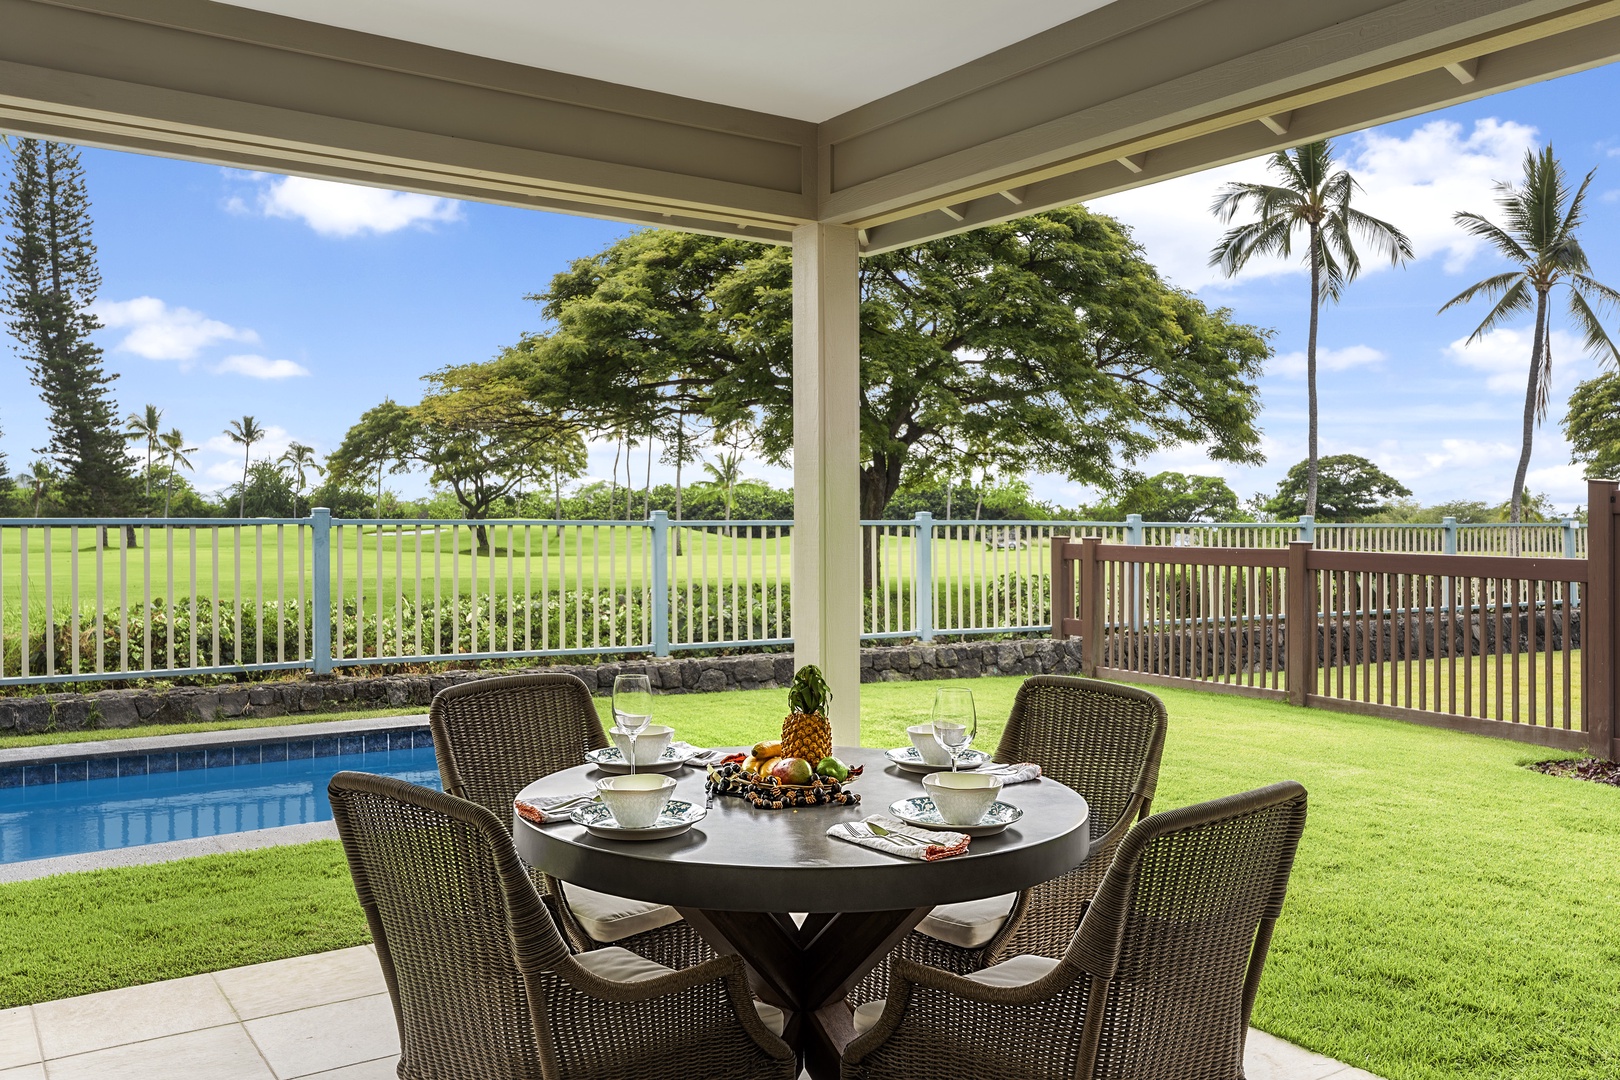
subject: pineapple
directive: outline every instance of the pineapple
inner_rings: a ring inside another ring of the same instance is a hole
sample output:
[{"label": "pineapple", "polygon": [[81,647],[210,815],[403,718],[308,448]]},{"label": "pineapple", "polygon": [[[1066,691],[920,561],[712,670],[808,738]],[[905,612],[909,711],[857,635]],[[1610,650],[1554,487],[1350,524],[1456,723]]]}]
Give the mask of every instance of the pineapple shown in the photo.
[{"label": "pineapple", "polygon": [[819,669],[813,665],[806,665],[798,670],[790,687],[789,702],[792,712],[784,721],[782,731],[783,756],[802,758],[813,767],[832,752],[831,725],[825,714],[826,705],[830,701],[831,693]]}]

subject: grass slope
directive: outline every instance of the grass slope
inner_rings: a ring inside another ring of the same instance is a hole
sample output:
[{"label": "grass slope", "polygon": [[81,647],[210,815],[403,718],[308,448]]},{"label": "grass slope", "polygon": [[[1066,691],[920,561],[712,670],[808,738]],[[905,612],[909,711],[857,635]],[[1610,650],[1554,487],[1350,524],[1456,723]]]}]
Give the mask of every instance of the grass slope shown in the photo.
[{"label": "grass slope", "polygon": [[[1620,944],[1609,930],[1620,901],[1620,790],[1535,774],[1521,764],[1551,754],[1518,744],[1366,718],[1187,691],[1163,691],[1172,720],[1158,805],[1163,809],[1291,777],[1311,789],[1311,816],[1254,1019],[1261,1028],[1393,1080],[1596,1080],[1620,1075],[1620,1019],[1606,1006],[1620,995]],[[0,1006],[348,945],[365,937],[335,845],[323,844],[0,886]],[[695,743],[748,744],[774,733],[786,704],[781,690],[663,698],[657,715]],[[905,724],[927,716],[934,686],[898,683],[862,687],[863,743],[900,744]],[[993,745],[1020,680],[984,679],[971,682],[982,715],[981,745]]]}]

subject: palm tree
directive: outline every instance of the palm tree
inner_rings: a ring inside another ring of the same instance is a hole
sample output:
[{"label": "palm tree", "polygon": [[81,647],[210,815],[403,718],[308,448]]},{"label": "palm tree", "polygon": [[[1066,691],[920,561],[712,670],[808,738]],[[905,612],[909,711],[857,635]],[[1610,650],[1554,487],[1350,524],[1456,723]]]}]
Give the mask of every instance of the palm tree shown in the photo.
[{"label": "palm tree", "polygon": [[145,482],[145,497],[149,502],[151,494],[150,488],[153,459],[158,448],[162,411],[152,404],[147,404],[141,413],[130,412],[125,421],[125,436],[128,441],[137,443],[144,442],[146,451]]},{"label": "palm tree", "polygon": [[1593,309],[1620,303],[1620,293],[1590,277],[1591,265],[1575,234],[1583,221],[1584,199],[1597,170],[1591,170],[1571,197],[1563,168],[1548,145],[1540,153],[1526,151],[1523,184],[1496,183],[1497,203],[1505,225],[1501,226],[1472,212],[1457,212],[1452,217],[1471,235],[1484,240],[1517,268],[1478,281],[1442,306],[1442,312],[1481,296],[1496,303],[1467,340],[1471,343],[1513,316],[1531,311],[1533,291],[1535,320],[1523,416],[1522,447],[1512,491],[1510,522],[1521,522],[1525,481],[1531,456],[1534,427],[1545,419],[1552,366],[1548,296],[1560,283],[1569,287],[1568,315],[1583,334],[1587,351],[1610,361],[1620,360],[1620,354]]},{"label": "palm tree", "polygon": [[246,414],[240,421],[232,420],[224,433],[234,442],[244,446],[244,466],[241,487],[239,491],[239,518],[245,517],[245,494],[248,474],[250,449],[253,443],[262,440],[266,433],[264,429],[258,426],[254,417]]},{"label": "palm tree", "polygon": [[313,448],[300,442],[292,441],[277,463],[286,465],[295,482],[295,492],[292,516],[296,517],[296,502],[305,487],[307,471],[313,470],[317,476],[324,474],[324,468],[315,461]]},{"label": "palm tree", "polygon": [[164,463],[168,469],[168,474],[165,495],[165,519],[169,516],[172,497],[173,484],[179,469],[183,468],[189,471],[194,471],[194,465],[186,455],[197,451],[197,447],[184,447],[184,438],[177,426],[161,436],[164,449]]},{"label": "palm tree", "polygon": [[727,522],[731,519],[733,511],[733,491],[735,483],[740,479],[742,456],[740,451],[734,450],[717,455],[714,462],[705,461],[703,467],[705,472],[715,484],[724,486],[725,513]]},{"label": "palm tree", "polygon": [[1362,268],[1352,237],[1358,235],[1394,266],[1413,256],[1410,241],[1396,226],[1351,208],[1352,195],[1360,186],[1348,171],[1337,167],[1329,140],[1323,140],[1271,155],[1267,168],[1281,180],[1280,186],[1249,183],[1229,183],[1215,199],[1211,211],[1225,225],[1246,206],[1252,207],[1258,219],[1226,231],[1211,253],[1210,265],[1220,267],[1228,277],[1236,275],[1253,256],[1291,256],[1295,231],[1302,228],[1307,236],[1307,259],[1310,269],[1310,314],[1307,353],[1308,411],[1308,473],[1306,513],[1315,514],[1318,471],[1318,400],[1316,378],[1319,311],[1322,300],[1337,301]]},{"label": "palm tree", "polygon": [[33,517],[39,517],[43,499],[47,491],[58,481],[58,475],[54,467],[46,460],[35,460],[22,478],[25,483],[31,487],[33,496]]}]

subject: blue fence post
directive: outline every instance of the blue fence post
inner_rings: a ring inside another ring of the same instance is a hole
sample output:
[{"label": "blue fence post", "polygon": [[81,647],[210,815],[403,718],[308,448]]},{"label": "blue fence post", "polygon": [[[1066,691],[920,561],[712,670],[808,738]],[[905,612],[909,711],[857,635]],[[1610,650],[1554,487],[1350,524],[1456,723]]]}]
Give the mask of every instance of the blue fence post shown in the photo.
[{"label": "blue fence post", "polygon": [[311,659],[314,675],[328,675],[333,669],[331,638],[332,613],[330,595],[330,534],[331,516],[329,508],[317,507],[310,511],[312,563],[312,628]]},{"label": "blue fence post", "polygon": [[1301,515],[1298,524],[1299,533],[1298,540],[1315,544],[1315,523],[1313,515]]},{"label": "blue fence post", "polygon": [[1443,537],[1443,554],[1457,555],[1458,547],[1458,536],[1457,521],[1454,516],[1447,516],[1442,519]]},{"label": "blue fence post", "polygon": [[653,569],[652,592],[652,643],[654,655],[658,657],[670,656],[669,608],[669,564],[668,555],[669,519],[666,511],[656,510],[651,513],[652,563]]},{"label": "blue fence post", "polygon": [[[1131,618],[1133,630],[1141,630],[1143,621],[1143,603],[1142,590],[1143,568],[1141,564],[1134,564],[1132,574],[1132,587],[1131,592],[1133,597]],[[1127,545],[1141,546],[1144,542],[1143,520],[1141,514],[1127,514],[1125,525],[1125,541]]]},{"label": "blue fence post", "polygon": [[913,593],[915,604],[917,630],[921,641],[925,643],[932,641],[934,634],[933,604],[935,591],[932,566],[933,519],[930,512],[922,511],[915,514],[914,535],[914,574]]},{"label": "blue fence post", "polygon": [[1564,557],[1568,559],[1575,559],[1577,552],[1577,533],[1578,523],[1574,517],[1565,517],[1562,522],[1563,526],[1563,535]]}]

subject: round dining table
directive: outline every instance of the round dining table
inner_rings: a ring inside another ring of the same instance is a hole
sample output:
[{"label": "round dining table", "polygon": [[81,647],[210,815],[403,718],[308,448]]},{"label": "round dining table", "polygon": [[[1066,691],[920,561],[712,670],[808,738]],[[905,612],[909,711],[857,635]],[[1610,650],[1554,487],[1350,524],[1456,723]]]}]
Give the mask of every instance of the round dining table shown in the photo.
[{"label": "round dining table", "polygon": [[[676,771],[673,798],[708,807],[706,816],[683,834],[661,840],[627,841],[598,837],[570,821],[536,825],[514,814],[514,841],[521,859],[553,877],[592,890],[673,906],[720,953],[742,956],[756,995],[790,1013],[786,1036],[812,1078],[837,1078],[840,1051],[854,1034],[845,996],[937,905],[980,899],[1024,889],[1078,867],[1089,856],[1089,808],[1081,795],[1049,778],[1004,787],[1000,799],[1021,809],[1024,816],[1000,833],[972,838],[966,853],[931,862],[899,857],[826,835],[830,826],[888,813],[891,802],[923,794],[920,775],[900,769],[877,749],[840,747],[833,752],[845,762],[865,769],[848,787],[862,796],[859,805],[765,810],[728,795],[706,798],[706,769],[686,766]],[[545,776],[524,788],[523,798],[585,791],[606,775],[589,764]]]}]

